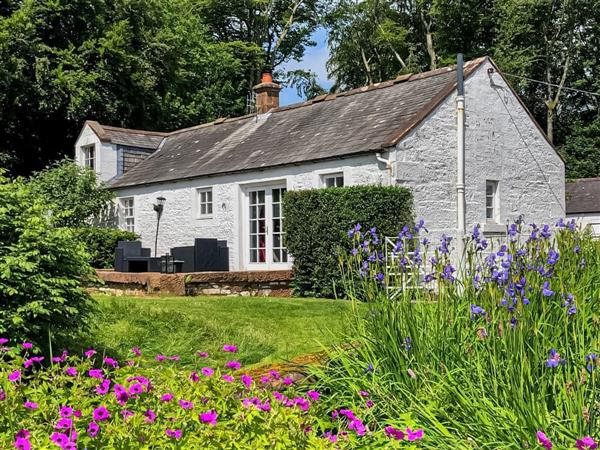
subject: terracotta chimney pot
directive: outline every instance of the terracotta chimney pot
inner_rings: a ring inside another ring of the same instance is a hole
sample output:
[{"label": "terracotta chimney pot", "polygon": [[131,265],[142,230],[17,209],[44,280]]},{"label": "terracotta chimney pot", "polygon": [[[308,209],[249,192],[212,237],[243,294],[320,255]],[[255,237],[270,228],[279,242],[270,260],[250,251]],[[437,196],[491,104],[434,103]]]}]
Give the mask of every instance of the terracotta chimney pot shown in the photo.
[{"label": "terracotta chimney pot", "polygon": [[283,87],[273,81],[272,72],[270,69],[264,69],[261,74],[261,83],[252,88],[256,95],[256,114],[262,114],[266,113],[272,109],[279,107],[279,93],[282,88]]}]

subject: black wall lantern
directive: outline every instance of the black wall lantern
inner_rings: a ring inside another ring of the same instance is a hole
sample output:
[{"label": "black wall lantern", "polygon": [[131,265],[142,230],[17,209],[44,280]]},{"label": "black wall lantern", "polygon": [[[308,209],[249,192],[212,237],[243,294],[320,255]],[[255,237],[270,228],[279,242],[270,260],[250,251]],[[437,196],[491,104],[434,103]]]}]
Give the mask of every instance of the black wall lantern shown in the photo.
[{"label": "black wall lantern", "polygon": [[157,247],[159,228],[160,220],[164,209],[164,205],[166,201],[166,198],[161,196],[156,199],[157,203],[153,205],[153,209],[156,211],[157,215],[157,222],[155,238],[154,254],[156,258],[157,256]]}]

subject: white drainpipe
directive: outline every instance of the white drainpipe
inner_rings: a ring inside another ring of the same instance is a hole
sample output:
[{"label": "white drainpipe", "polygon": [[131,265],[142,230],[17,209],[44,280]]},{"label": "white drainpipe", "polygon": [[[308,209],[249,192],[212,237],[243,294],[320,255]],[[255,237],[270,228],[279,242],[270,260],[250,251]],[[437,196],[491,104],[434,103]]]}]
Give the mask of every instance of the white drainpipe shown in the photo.
[{"label": "white drainpipe", "polygon": [[391,158],[387,159],[383,158],[381,154],[382,153],[376,153],[376,158],[378,162],[384,163],[388,172],[388,184],[391,185],[392,183],[392,172],[393,168],[391,160]]},{"label": "white drainpipe", "polygon": [[463,266],[465,247],[466,224],[465,209],[465,103],[464,90],[463,67],[463,56],[460,52],[457,56],[457,95],[456,99],[457,119],[457,181],[456,185],[457,197],[457,229],[458,233],[457,246],[459,258],[459,273]]}]

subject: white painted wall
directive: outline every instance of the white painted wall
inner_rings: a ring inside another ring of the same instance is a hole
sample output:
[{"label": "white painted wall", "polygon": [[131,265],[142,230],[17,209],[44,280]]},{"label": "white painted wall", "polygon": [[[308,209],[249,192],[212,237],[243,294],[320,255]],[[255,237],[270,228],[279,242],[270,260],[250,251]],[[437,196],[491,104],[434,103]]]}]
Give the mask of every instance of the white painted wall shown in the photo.
[{"label": "white painted wall", "polygon": [[[345,185],[370,184],[389,184],[389,179],[384,164],[376,162],[375,154],[331,161],[276,168],[259,171],[203,178],[178,182],[119,189],[116,193],[119,198],[134,196],[135,200],[135,230],[141,237],[144,246],[154,249],[154,243],[156,228],[156,214],[152,206],[158,196],[166,197],[166,201],[159,231],[158,254],[163,254],[173,247],[191,245],[196,237],[215,238],[227,240],[230,257],[230,270],[244,270],[247,264],[247,253],[245,241],[243,207],[243,190],[249,186],[273,183],[285,185],[289,191],[321,187],[321,176],[328,173],[343,172]],[[198,219],[196,189],[206,187],[213,187],[213,217],[209,219]]]},{"label": "white painted wall", "polygon": [[575,219],[577,224],[583,229],[589,226],[594,236],[600,236],[600,213],[581,213],[579,214],[570,214],[566,216],[570,219]]},{"label": "white painted wall", "polygon": [[[479,67],[465,82],[466,118],[465,143],[466,215],[468,232],[477,223],[486,223],[485,192],[486,180],[497,180],[499,188],[500,224],[515,220],[521,213],[527,223],[555,223],[556,219],[565,215],[564,163],[548,143],[498,73],[488,74],[488,69],[494,67],[488,62]],[[443,233],[456,236],[456,169],[457,165],[455,95],[453,94],[431,115],[396,147],[395,175],[399,185],[408,187],[413,191],[416,217],[425,218],[434,239]]]},{"label": "white painted wall", "polygon": [[75,144],[75,160],[77,164],[84,165],[84,157],[82,147],[93,144],[95,145],[96,153],[96,165],[95,169],[100,180],[108,181],[117,175],[117,150],[116,145],[109,143],[102,143],[98,137],[88,124],[83,129]]}]

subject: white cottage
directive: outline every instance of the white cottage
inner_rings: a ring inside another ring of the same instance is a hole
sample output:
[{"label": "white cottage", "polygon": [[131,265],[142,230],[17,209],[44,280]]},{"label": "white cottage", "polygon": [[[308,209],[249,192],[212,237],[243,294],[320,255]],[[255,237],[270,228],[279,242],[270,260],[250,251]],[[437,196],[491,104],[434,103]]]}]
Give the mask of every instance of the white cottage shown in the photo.
[{"label": "white cottage", "polygon": [[[464,99],[457,95],[457,71],[455,67],[402,76],[390,81],[337,94],[323,95],[304,103],[278,107],[279,86],[267,74],[256,88],[257,114],[236,118],[228,118],[168,133],[122,129],[87,121],[75,145],[76,161],[95,169],[114,189],[119,203],[119,226],[139,233],[145,247],[154,247],[156,216],[153,205],[158,197],[166,198],[158,240],[158,255],[175,246],[192,245],[195,237],[209,237],[228,241],[231,270],[265,270],[291,267],[283,239],[281,197],[286,190],[365,184],[398,185],[412,189],[416,216],[425,219],[433,237],[446,233],[455,236],[481,223],[484,233],[503,233],[507,223],[522,215],[527,222],[551,222],[565,214],[564,162],[491,59],[481,58],[464,64]],[[457,118],[464,103],[464,128]]]}]

